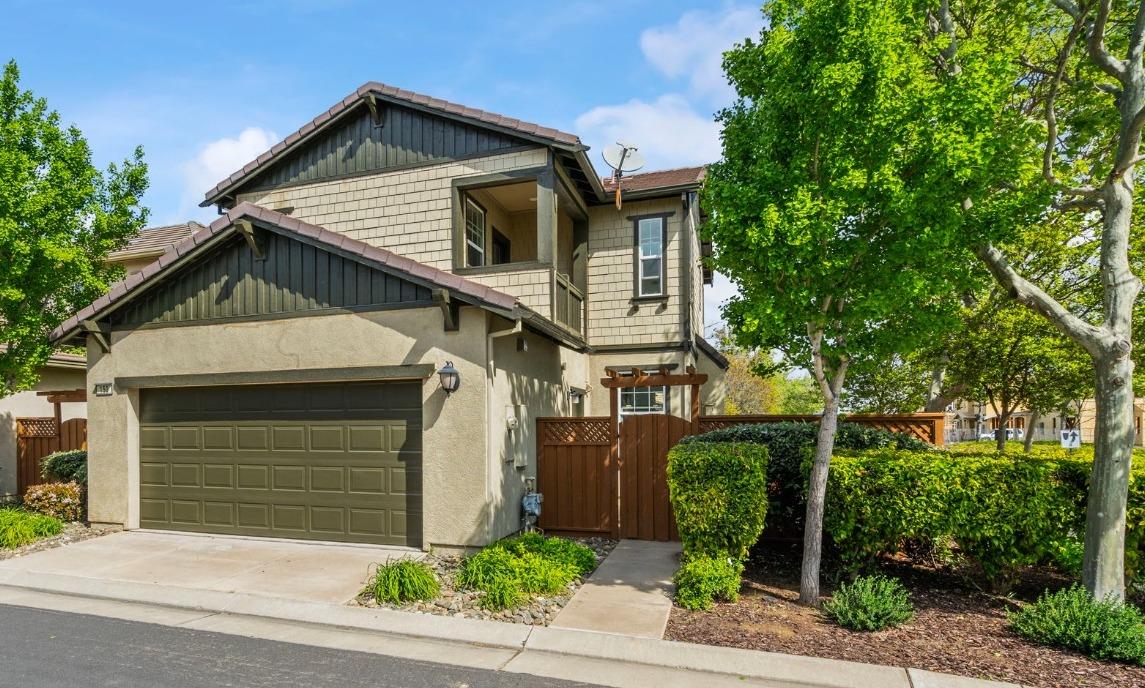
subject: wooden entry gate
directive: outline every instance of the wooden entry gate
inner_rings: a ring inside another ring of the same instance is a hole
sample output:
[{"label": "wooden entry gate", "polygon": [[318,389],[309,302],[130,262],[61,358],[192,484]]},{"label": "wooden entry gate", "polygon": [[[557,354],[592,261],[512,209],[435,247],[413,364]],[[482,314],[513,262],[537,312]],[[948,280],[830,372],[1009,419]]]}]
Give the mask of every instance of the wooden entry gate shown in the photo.
[{"label": "wooden entry gate", "polygon": [[[668,451],[685,436],[696,433],[699,427],[699,388],[708,378],[689,367],[685,375],[670,375],[664,368],[652,375],[636,368],[631,375],[610,374],[601,384],[610,391],[610,417],[538,418],[538,489],[546,498],[538,526],[545,530],[574,535],[590,535],[664,541],[680,539],[669,499],[666,470]],[[691,420],[664,414],[630,415],[620,418],[618,392],[624,387],[691,386]]]},{"label": "wooden entry gate", "polygon": [[17,436],[17,493],[23,495],[28,487],[45,482],[41,473],[41,462],[43,458],[55,452],[86,448],[87,421],[83,418],[75,418],[60,423],[54,417],[16,418]]}]

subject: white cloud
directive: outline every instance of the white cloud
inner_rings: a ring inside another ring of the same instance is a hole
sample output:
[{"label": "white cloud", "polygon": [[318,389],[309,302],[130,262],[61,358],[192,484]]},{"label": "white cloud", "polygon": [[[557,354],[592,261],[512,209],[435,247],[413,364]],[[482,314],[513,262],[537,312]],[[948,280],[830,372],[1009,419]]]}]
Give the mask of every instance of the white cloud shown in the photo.
[{"label": "white cloud", "polygon": [[602,167],[599,156],[604,147],[619,140],[631,141],[638,146],[646,161],[646,169],[650,170],[710,163],[720,157],[719,127],[711,115],[699,113],[682,95],[666,94],[651,102],[635,99],[622,104],[598,106],[579,116],[574,124],[594,153],[593,162]]},{"label": "white cloud", "polygon": [[748,7],[729,7],[717,12],[694,11],[685,13],[674,25],[650,28],[641,33],[640,44],[644,56],[656,69],[669,78],[688,78],[690,95],[720,105],[728,103],[735,94],[722,72],[722,53],[746,38],[757,36],[762,26],[762,18],[758,6]]},{"label": "white cloud", "polygon": [[247,127],[235,138],[226,137],[212,141],[201,147],[193,159],[185,163],[182,168],[185,185],[184,206],[195,206],[202,200],[204,194],[216,184],[254,159],[278,141],[278,136],[273,132],[257,127]]}]

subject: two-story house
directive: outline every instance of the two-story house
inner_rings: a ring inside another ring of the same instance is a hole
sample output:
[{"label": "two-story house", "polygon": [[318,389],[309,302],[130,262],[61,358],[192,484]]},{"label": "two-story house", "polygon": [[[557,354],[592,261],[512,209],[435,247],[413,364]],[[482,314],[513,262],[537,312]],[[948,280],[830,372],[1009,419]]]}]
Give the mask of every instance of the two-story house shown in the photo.
[{"label": "two-story house", "polygon": [[[724,360],[702,337],[703,285],[698,198],[702,167],[633,175],[623,180],[623,207],[616,208],[610,183],[598,176],[576,135],[369,82],[207,192],[203,205],[217,207],[221,217],[132,275],[56,330],[57,343],[87,340],[90,520],[110,526],[409,545],[415,547],[480,545],[518,530],[526,481],[536,474],[536,418],[608,414],[609,397],[598,383],[610,370],[693,366],[710,376],[702,403],[720,404]],[[687,413],[686,389],[638,388],[621,393],[621,413]]]}]

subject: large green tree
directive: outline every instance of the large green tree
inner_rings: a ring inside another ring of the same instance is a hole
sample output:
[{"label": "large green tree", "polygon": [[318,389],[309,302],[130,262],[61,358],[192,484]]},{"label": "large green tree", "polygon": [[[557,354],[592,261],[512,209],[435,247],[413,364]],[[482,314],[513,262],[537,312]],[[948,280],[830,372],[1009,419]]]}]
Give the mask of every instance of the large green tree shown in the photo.
[{"label": "large green tree", "polygon": [[[823,398],[823,411],[808,492],[800,600],[818,605],[823,503],[839,411],[849,370],[878,364],[895,354],[911,350],[944,330],[957,303],[955,286],[970,280],[965,261],[949,261],[961,217],[956,211],[969,190],[988,190],[997,180],[979,173],[1021,175],[1018,169],[1002,171],[1013,152],[980,135],[982,128],[1028,126],[1022,118],[996,119],[992,100],[944,98],[934,72],[934,59],[946,42],[929,35],[914,3],[901,0],[778,0],[764,4],[765,28],[758,42],[750,41],[725,54],[725,70],[738,95],[736,103],[718,116],[723,125],[723,159],[709,170],[704,197],[712,218],[707,227],[717,245],[716,264],[740,289],[724,312],[740,345],[783,352],[785,359],[811,371]],[[977,66],[982,79],[998,91],[1009,88],[1009,56],[984,56]],[[960,135],[935,138],[935,122],[949,123]],[[978,213],[1015,214],[1014,208],[983,204]],[[951,184],[951,160],[969,161]]]},{"label": "large green tree", "polygon": [[8,62],[0,79],[0,267],[0,393],[0,397],[34,384],[38,369],[52,353],[47,336],[68,316],[103,293],[122,270],[106,265],[107,253],[123,246],[144,224],[147,214],[139,202],[148,182],[140,148],[120,165],[111,165],[102,173],[92,165],[90,148],[77,127],[63,127],[57,112],[49,110],[46,101],[19,87],[20,74],[15,62]]}]

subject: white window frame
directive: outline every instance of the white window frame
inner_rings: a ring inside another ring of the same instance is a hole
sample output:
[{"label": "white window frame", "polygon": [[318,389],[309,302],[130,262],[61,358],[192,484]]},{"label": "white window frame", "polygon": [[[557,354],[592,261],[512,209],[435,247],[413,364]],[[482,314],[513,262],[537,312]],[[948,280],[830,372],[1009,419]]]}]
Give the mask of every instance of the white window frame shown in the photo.
[{"label": "white window frame", "polygon": [[[487,240],[487,211],[467,194],[463,214],[465,246],[464,257],[466,267],[482,267],[488,263],[486,250]],[[480,254],[480,264],[473,264],[470,260],[470,247]],[[470,219],[472,210],[480,217],[480,227],[478,232],[475,224],[471,226]],[[480,236],[480,244],[473,240],[475,236]]]},{"label": "white window frame", "polygon": [[[650,386],[646,387],[628,387],[619,389],[619,416],[644,415],[663,415],[669,413],[670,405],[669,392],[670,388],[666,386]],[[631,404],[635,410],[625,411],[625,396],[635,396],[638,392],[645,396],[646,403],[637,409],[635,401]],[[661,409],[654,408],[652,403],[656,391],[661,391],[663,400]]]},{"label": "white window frame", "polygon": [[[662,216],[635,218],[635,233],[636,293],[637,297],[661,297],[666,295],[666,267],[665,263],[666,223],[667,218]],[[659,252],[652,252],[653,246],[649,246],[649,252],[645,253],[646,244],[645,240],[645,223],[654,226],[655,236],[654,248]],[[657,291],[645,291],[645,280],[655,278],[659,287]],[[648,266],[652,265],[654,261],[659,263],[660,268],[653,274],[649,274]]]}]

